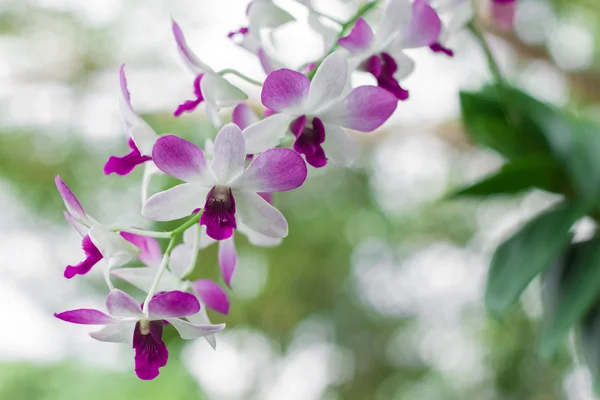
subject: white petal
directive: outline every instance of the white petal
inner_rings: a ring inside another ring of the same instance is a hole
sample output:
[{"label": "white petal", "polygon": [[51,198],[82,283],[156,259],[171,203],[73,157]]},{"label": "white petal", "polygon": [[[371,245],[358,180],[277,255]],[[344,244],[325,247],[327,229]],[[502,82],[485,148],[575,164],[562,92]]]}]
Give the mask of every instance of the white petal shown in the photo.
[{"label": "white petal", "polygon": [[236,202],[236,211],[241,221],[251,229],[259,233],[272,238],[283,238],[287,236],[288,232],[288,225],[286,220],[279,210],[272,206],[259,195],[255,193],[234,190],[233,194]]},{"label": "white petal", "polygon": [[117,323],[106,326],[98,331],[89,333],[89,336],[99,341],[107,342],[122,343],[132,343],[135,324],[127,322],[128,323]]},{"label": "white petal", "polygon": [[246,236],[251,244],[256,246],[265,247],[272,247],[277,246],[282,243],[282,239],[278,238],[271,238],[254,231],[241,222],[237,222],[237,231]]},{"label": "white petal", "polygon": [[204,76],[200,83],[202,94],[207,103],[216,109],[233,106],[240,102],[246,100],[248,96],[238,88],[230,83],[223,77],[215,73],[209,73]]},{"label": "white petal", "polygon": [[[152,267],[142,267],[138,268],[124,268],[112,270],[110,274],[128,283],[145,292],[148,292],[158,271],[158,268]],[[168,291],[177,290],[179,287],[179,280],[172,275],[169,271],[165,271],[158,285],[157,291]]]},{"label": "white petal", "polygon": [[322,146],[328,159],[340,167],[348,167],[357,159],[357,148],[354,140],[345,129],[337,125],[328,124],[324,124],[326,132],[326,139]]},{"label": "white petal", "polygon": [[188,68],[194,75],[198,75],[213,71],[207,65],[203,63],[189,47],[182,31],[178,24],[174,21],[172,21],[172,30],[175,38],[179,53],[182,59]]},{"label": "white petal", "polygon": [[194,210],[199,208],[203,208],[206,202],[206,197],[211,188],[201,186],[196,183],[185,183],[151,196],[142,208],[142,215],[151,219],[158,221],[169,221],[185,217],[191,215]]},{"label": "white petal", "polygon": [[346,56],[340,52],[335,52],[325,58],[319,67],[311,83],[307,102],[305,106],[308,113],[312,114],[317,112],[339,98],[343,93],[349,79],[348,66],[348,62]]},{"label": "white petal", "polygon": [[280,143],[281,139],[288,129],[289,125],[294,119],[294,117],[289,115],[280,113],[281,114],[275,114],[247,127],[243,132],[246,142],[246,150],[247,154],[256,154],[268,149],[276,147]]},{"label": "white petal", "polygon": [[123,238],[120,234],[111,231],[99,225],[94,225],[89,231],[90,239],[100,252],[109,262],[109,268],[120,266],[128,262],[140,253],[140,249],[139,248]]},{"label": "white petal", "polygon": [[183,339],[193,339],[210,335],[217,333],[221,331],[225,328],[225,324],[209,325],[196,325],[186,321],[176,318],[168,318],[167,321],[173,325]]},{"label": "white petal", "polygon": [[144,123],[144,124],[133,126],[131,129],[131,136],[141,154],[147,156],[152,156],[152,150],[156,141],[159,137],[153,129],[148,125]]},{"label": "white petal", "polygon": [[162,174],[162,171],[157,168],[153,161],[148,162],[144,163],[144,170],[142,179],[141,190],[141,200],[142,206],[148,199],[148,192],[151,180],[154,175]]},{"label": "white petal", "polygon": [[[205,325],[212,324],[206,312],[206,307],[201,303],[201,310],[196,314],[186,317],[189,321],[196,325]],[[216,334],[211,334],[204,337],[209,344],[213,349],[216,349]]]},{"label": "white petal", "polygon": [[375,33],[373,46],[374,52],[378,52],[384,48],[394,37],[399,32],[403,30],[410,22],[412,15],[411,2],[408,0],[389,0],[387,6],[383,11],[381,19]]},{"label": "white petal", "polygon": [[217,242],[218,241],[214,239],[207,235],[207,227],[205,226],[201,226],[199,243],[199,247],[200,249],[204,249]]},{"label": "white petal", "polygon": [[218,184],[227,184],[244,172],[246,158],[245,139],[239,127],[233,123],[229,123],[220,130],[216,137],[214,145],[214,156],[210,168]]}]

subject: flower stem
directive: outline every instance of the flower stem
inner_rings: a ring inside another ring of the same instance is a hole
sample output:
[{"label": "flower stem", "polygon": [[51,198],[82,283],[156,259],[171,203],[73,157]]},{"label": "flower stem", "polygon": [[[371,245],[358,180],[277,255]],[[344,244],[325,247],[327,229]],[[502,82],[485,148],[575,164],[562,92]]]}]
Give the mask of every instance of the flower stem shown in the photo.
[{"label": "flower stem", "polygon": [[153,297],[156,291],[169,262],[171,253],[175,245],[177,238],[186,230],[190,227],[199,222],[202,212],[198,212],[191,217],[190,219],[174,230],[170,232],[170,240],[164,254],[159,268],[146,297],[143,308],[143,313],[148,315],[148,304]]},{"label": "flower stem", "polygon": [[338,39],[342,38],[346,33],[349,30],[355,25],[356,21],[364,16],[369,12],[382,1],[380,0],[375,0],[368,3],[363,6],[355,13],[353,17],[346,22],[341,24],[341,29],[337,36],[337,38],[334,42],[330,48],[321,59],[316,62],[315,68],[310,71],[307,76],[311,81],[314,76],[319,66],[325,58],[336,50],[339,46]]},{"label": "flower stem", "polygon": [[118,232],[124,232],[131,233],[143,236],[158,238],[167,238],[165,239],[171,238],[171,232],[148,231],[140,229],[120,227],[113,227],[111,231]]},{"label": "flower stem", "polygon": [[255,80],[240,72],[234,69],[227,68],[222,70],[217,73],[222,76],[229,74],[235,75],[236,76],[252,84],[257,86],[262,87],[262,83],[259,81]]},{"label": "flower stem", "polygon": [[478,42],[482,49],[485,55],[491,72],[496,82],[501,86],[506,86],[506,82],[501,72],[497,62],[490,48],[488,43],[481,31],[475,26],[473,22],[468,23],[468,28]]}]

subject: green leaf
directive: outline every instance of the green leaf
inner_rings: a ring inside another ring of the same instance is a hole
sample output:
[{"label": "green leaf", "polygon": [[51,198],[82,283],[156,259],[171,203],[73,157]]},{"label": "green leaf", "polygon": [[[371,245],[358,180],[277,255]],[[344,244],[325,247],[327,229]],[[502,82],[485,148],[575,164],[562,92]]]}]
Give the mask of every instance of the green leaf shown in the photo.
[{"label": "green leaf", "polygon": [[520,295],[534,277],[545,270],[557,257],[569,243],[570,237],[569,229],[584,213],[582,207],[576,204],[562,204],[557,207],[539,215],[529,222],[497,248],[492,260],[488,277],[485,299],[486,306],[489,312],[498,317],[504,315],[518,300]]},{"label": "green leaf", "polygon": [[478,93],[468,92],[460,92],[462,117],[466,130],[472,139],[481,145],[494,149],[509,159],[513,159],[532,154],[549,154],[549,146],[544,136],[538,127],[523,112],[519,112],[512,104],[513,91],[503,89],[502,97],[497,89],[492,90],[488,89]]},{"label": "green leaf", "polygon": [[565,180],[560,166],[553,159],[546,155],[534,155],[521,158],[511,162],[505,165],[497,172],[470,186],[458,190],[445,197],[450,198],[469,196],[505,195],[518,193],[533,188],[537,188],[552,192],[560,193]]},{"label": "green leaf", "polygon": [[566,339],[571,329],[579,323],[597,301],[600,293],[600,239],[594,239],[589,241],[571,246],[566,262],[556,265],[545,280],[544,290],[546,309],[540,344],[540,349],[542,356],[551,357]]}]

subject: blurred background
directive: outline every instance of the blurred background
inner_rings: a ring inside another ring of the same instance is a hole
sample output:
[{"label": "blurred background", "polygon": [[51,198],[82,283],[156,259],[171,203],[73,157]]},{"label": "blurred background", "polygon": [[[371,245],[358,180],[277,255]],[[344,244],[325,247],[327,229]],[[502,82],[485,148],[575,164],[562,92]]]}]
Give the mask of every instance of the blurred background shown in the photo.
[{"label": "blurred background", "polygon": [[[125,63],[134,106],[159,133],[177,133],[199,144],[217,132],[200,111],[175,119],[172,110],[192,94],[192,80],[177,56],[170,29],[170,16],[179,22],[197,54],[216,70],[232,67],[261,80],[264,76],[257,60],[225,36],[245,25],[246,0],[129,0],[0,0],[0,361],[0,399],[279,399],[510,400],[593,399],[588,372],[571,359],[568,349],[550,363],[536,354],[537,327],[541,309],[538,284],[528,288],[521,307],[500,323],[485,316],[482,295],[490,255],[500,241],[518,225],[557,200],[542,191],[508,199],[441,201],[447,191],[475,181],[503,163],[498,155],[474,147],[463,134],[459,118],[458,90],[478,87],[489,79],[484,58],[467,31],[449,42],[456,54],[453,59],[424,50],[412,52],[418,69],[404,84],[411,96],[382,129],[371,135],[355,135],[361,144],[361,159],[353,169],[311,169],[307,183],[297,191],[275,195],[275,202],[290,222],[290,236],[277,248],[261,249],[238,239],[239,262],[232,285],[230,316],[211,314],[213,321],[228,323],[214,352],[204,340],[184,342],[167,329],[170,360],[155,382],[138,381],[133,371],[133,350],[126,345],[98,343],[87,336],[90,327],[70,325],[53,318],[52,313],[79,307],[102,308],[107,291],[99,269],[67,282],[62,275],[64,266],[81,259],[80,238],[62,218],[63,205],[52,180],[57,173],[69,184],[90,214],[105,223],[169,230],[169,224],[153,225],[139,215],[141,169],[126,177],[104,176],[101,169],[109,156],[127,151],[119,109],[118,66]],[[501,33],[481,14],[479,18],[509,80],[540,99],[583,112],[594,112],[600,102],[599,35],[600,4],[592,0],[520,0],[515,33]],[[299,19],[281,29],[275,37],[281,59],[296,67],[319,56],[324,51],[320,37],[306,26],[307,10],[291,0],[277,2]],[[360,2],[314,1],[315,7],[344,21]],[[196,276],[217,278],[216,247],[201,252]],[[250,96],[250,104],[260,113],[259,90],[233,78]],[[156,179],[151,190],[158,191],[171,181]],[[577,232],[585,236],[592,226],[584,221]],[[356,76],[356,83],[370,83],[368,77]],[[118,283],[141,299],[143,294]]]}]

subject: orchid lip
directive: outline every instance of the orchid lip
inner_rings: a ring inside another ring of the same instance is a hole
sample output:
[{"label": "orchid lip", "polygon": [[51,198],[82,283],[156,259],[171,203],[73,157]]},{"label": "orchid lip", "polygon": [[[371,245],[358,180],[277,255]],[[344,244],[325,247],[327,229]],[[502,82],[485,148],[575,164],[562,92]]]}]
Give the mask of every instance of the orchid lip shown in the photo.
[{"label": "orchid lip", "polygon": [[207,226],[207,235],[216,240],[223,240],[232,236],[234,230],[237,227],[235,217],[235,201],[230,187],[218,185],[211,189],[207,196],[203,214],[201,215],[200,224]]}]

